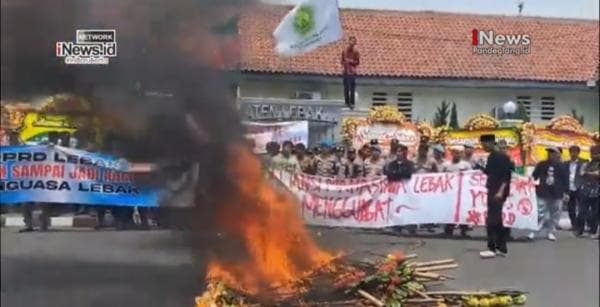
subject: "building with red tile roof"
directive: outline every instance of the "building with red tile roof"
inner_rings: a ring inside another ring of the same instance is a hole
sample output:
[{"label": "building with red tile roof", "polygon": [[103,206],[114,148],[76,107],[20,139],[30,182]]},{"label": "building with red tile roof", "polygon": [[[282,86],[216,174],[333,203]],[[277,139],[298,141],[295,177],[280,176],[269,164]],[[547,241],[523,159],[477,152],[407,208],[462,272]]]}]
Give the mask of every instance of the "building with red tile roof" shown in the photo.
[{"label": "building with red tile roof", "polygon": [[[485,113],[509,100],[522,102],[530,111],[533,121],[544,122],[554,116],[571,113],[572,109],[586,116],[587,127],[597,129],[598,121],[599,24],[597,20],[584,20],[426,12],[412,12],[354,9],[342,9],[341,20],[345,39],[351,36],[357,37],[361,60],[358,71],[357,88],[359,99],[358,108],[366,109],[372,105],[395,104],[414,119],[429,120],[442,100],[457,102],[461,122],[477,113]],[[272,32],[291,7],[287,6],[264,6],[244,13],[239,20],[240,68],[243,76],[239,92],[241,102],[254,103],[277,100],[281,103],[300,103],[296,98],[307,92],[315,93],[313,101],[301,103],[334,103],[342,100],[340,55],[346,42],[341,41],[297,57],[283,58],[275,54]],[[528,35],[530,39],[529,54],[484,55],[474,52],[471,33],[474,29],[508,35]]]},{"label": "building with red tile roof", "polygon": [[[345,37],[356,36],[362,58],[359,74],[366,77],[454,78],[498,80],[521,80],[551,82],[585,82],[598,79],[599,51],[599,21],[458,14],[444,13],[388,11],[344,9],[341,14]],[[240,64],[242,71],[293,74],[340,75],[339,57],[343,41],[308,54],[290,59],[280,58],[274,52],[273,30],[290,8],[286,7],[269,7],[265,9],[252,11],[242,15],[239,25],[242,51]],[[528,34],[531,39],[531,51],[529,55],[515,56],[483,56],[472,53],[472,29],[488,30],[508,34]]]}]

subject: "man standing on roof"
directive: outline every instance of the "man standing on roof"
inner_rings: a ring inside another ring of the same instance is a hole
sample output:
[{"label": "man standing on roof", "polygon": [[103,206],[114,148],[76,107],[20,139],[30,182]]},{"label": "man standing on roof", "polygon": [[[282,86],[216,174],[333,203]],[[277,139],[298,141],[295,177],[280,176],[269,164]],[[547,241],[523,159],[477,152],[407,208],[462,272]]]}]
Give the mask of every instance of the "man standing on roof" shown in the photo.
[{"label": "man standing on roof", "polygon": [[341,63],[343,70],[343,82],[345,103],[349,108],[353,109],[355,104],[355,80],[357,68],[360,62],[360,57],[359,53],[355,47],[356,43],[356,39],[354,36],[350,36],[346,49],[342,52],[341,59]]}]

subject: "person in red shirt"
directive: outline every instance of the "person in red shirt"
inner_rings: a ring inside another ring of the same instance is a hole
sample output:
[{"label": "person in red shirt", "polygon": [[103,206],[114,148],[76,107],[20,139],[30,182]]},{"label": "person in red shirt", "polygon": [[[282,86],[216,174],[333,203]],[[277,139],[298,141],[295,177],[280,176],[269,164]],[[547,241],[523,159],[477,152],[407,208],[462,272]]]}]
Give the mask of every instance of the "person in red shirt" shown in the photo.
[{"label": "person in red shirt", "polygon": [[359,53],[355,48],[356,43],[356,39],[353,35],[349,39],[348,44],[346,48],[342,53],[341,58],[341,64],[343,68],[343,79],[344,93],[345,103],[348,107],[353,109],[355,104],[355,80],[357,68],[360,62],[360,58]]}]

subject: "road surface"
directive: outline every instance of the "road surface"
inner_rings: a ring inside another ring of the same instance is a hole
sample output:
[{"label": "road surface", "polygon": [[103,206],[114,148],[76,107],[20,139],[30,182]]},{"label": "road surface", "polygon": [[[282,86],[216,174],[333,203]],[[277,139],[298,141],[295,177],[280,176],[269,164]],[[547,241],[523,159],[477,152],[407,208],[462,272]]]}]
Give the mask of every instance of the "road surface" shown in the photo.
[{"label": "road surface", "polygon": [[[42,233],[17,233],[17,228],[1,228],[1,303],[3,307],[126,306],[160,307],[171,306],[193,306],[193,297],[201,290],[203,271],[201,251],[193,255],[180,232],[161,230],[145,231],[100,231],[65,229]],[[599,254],[598,241],[574,238],[567,232],[560,233],[558,242],[540,241],[531,243],[519,242],[511,243],[509,257],[504,259],[479,260],[477,252],[486,244],[477,237],[471,240],[403,237],[375,231],[313,228],[314,237],[329,249],[350,252],[357,258],[373,258],[398,249],[418,254],[420,259],[427,260],[454,257],[461,266],[450,273],[458,278],[445,284],[448,288],[469,290],[513,287],[530,291],[528,307],[599,306]]]}]

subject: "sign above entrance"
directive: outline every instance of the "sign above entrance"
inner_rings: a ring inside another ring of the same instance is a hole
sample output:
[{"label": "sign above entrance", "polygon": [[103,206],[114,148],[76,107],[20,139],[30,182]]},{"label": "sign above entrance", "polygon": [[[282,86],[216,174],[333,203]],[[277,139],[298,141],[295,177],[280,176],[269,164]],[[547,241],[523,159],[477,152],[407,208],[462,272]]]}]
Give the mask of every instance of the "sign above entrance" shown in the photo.
[{"label": "sign above entrance", "polygon": [[245,120],[303,120],[316,121],[339,122],[340,120],[342,106],[310,104],[291,104],[283,103],[279,104],[271,103],[241,103],[240,107]]}]

